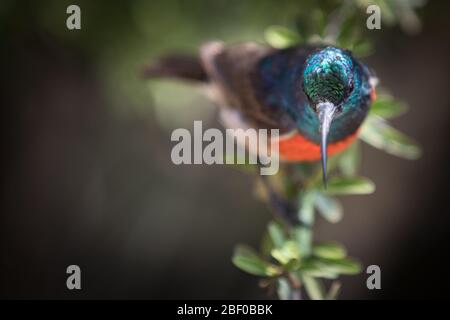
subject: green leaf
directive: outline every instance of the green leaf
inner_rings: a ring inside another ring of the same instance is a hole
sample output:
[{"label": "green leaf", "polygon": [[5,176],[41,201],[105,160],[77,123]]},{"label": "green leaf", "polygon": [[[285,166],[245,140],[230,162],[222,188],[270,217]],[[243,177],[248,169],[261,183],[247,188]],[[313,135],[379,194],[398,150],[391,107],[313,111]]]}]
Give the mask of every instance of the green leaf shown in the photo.
[{"label": "green leaf", "polygon": [[284,243],[286,242],[286,238],[283,230],[281,226],[277,223],[273,221],[269,223],[268,227],[268,231],[271,239],[273,243],[276,248],[280,248],[283,247]]},{"label": "green leaf", "polygon": [[277,289],[277,293],[280,300],[289,300],[291,297],[291,293],[290,286],[287,279],[283,277],[281,277],[277,279],[278,284]]},{"label": "green leaf", "polygon": [[365,57],[370,55],[374,52],[373,43],[367,40],[362,40],[364,41],[359,41],[354,44],[352,49],[352,53],[356,56],[362,58],[360,57]]},{"label": "green leaf", "polygon": [[281,48],[279,49],[290,47],[295,45],[301,42],[302,40],[299,34],[285,27],[279,26],[271,26],[266,29],[265,34],[265,39],[269,45],[275,48]]},{"label": "green leaf", "polygon": [[301,226],[294,228],[293,233],[293,238],[296,239],[297,243],[299,247],[301,256],[306,257],[310,255],[311,251],[312,233],[311,229],[314,222],[314,199],[315,195],[314,192],[302,192],[299,197],[299,203],[298,216]]},{"label": "green leaf", "polygon": [[328,259],[335,260],[339,260],[345,258],[347,254],[345,248],[341,245],[337,243],[318,243],[313,246],[313,254],[318,257]]},{"label": "green leaf", "polygon": [[303,275],[302,278],[306,291],[310,299],[315,300],[323,300],[325,297],[325,292],[322,283],[317,279],[309,276]]},{"label": "green leaf", "polygon": [[362,194],[370,194],[375,191],[375,187],[374,183],[370,180],[366,178],[362,177],[337,177],[329,179],[328,186],[326,192],[327,194],[336,195]]},{"label": "green leaf", "polygon": [[316,34],[317,34],[321,37],[324,37],[325,33],[324,35],[326,24],[326,18],[323,10],[319,9],[320,8],[317,8],[313,9],[310,15],[311,22],[314,30]]},{"label": "green leaf", "polygon": [[363,125],[360,136],[362,140],[376,148],[381,149],[390,154],[408,159],[416,159],[420,157],[421,153],[421,149],[415,142],[399,131],[390,126],[381,118],[372,116],[367,119]]},{"label": "green leaf", "polygon": [[277,249],[273,249],[271,252],[272,257],[276,259],[278,261],[283,265],[287,264],[293,260],[297,260],[297,262],[300,258],[300,256],[299,249],[296,242],[292,241],[286,241],[281,248]]},{"label": "green leaf", "polygon": [[337,297],[340,291],[341,285],[342,284],[338,281],[333,281],[329,290],[327,294],[326,295],[326,300],[336,300]]},{"label": "green leaf", "polygon": [[263,236],[261,240],[259,248],[261,250],[259,251],[262,258],[268,258],[270,257],[270,253],[274,246],[273,242],[268,232],[264,232]]},{"label": "green leaf", "polygon": [[[338,32],[338,35],[336,41],[337,45],[344,48],[348,48],[354,41],[354,33],[355,27],[358,23],[356,15],[352,14],[347,14],[347,18],[343,21],[340,28]],[[353,11],[353,8],[348,8],[352,11]]]},{"label": "green leaf", "polygon": [[324,269],[334,273],[352,275],[360,273],[362,268],[360,263],[350,258],[345,258],[337,260],[331,259],[325,259],[321,258],[317,260],[322,270]]},{"label": "green leaf", "polygon": [[360,167],[361,161],[361,147],[359,141],[356,141],[342,153],[339,156],[339,161],[338,166],[343,175],[348,176],[352,176],[356,175]]},{"label": "green leaf", "polygon": [[421,23],[420,19],[414,10],[414,8],[423,5],[427,1],[401,1],[395,4],[397,5],[395,11],[398,16],[399,23],[405,32],[412,34],[418,33],[421,29]]},{"label": "green leaf", "polygon": [[248,273],[259,276],[269,276],[269,277],[278,275],[282,272],[277,267],[261,259],[254,250],[244,245],[238,245],[235,250],[232,260],[233,264],[240,269]]},{"label": "green leaf", "polygon": [[370,110],[369,115],[374,116],[378,116],[385,119],[389,119],[397,117],[402,114],[404,114],[407,110],[407,105],[395,99],[391,96],[386,94],[380,94],[377,98],[372,104]]},{"label": "green leaf", "polygon": [[336,279],[338,275],[336,272],[327,269],[315,259],[309,258],[301,263],[301,265],[299,269],[300,274],[309,276],[313,277],[317,277],[329,279]]},{"label": "green leaf", "polygon": [[337,223],[342,219],[343,215],[343,209],[341,205],[337,200],[332,198],[325,194],[317,191],[315,198],[314,197],[315,202],[315,206],[318,211],[322,216],[325,219],[331,223]]}]

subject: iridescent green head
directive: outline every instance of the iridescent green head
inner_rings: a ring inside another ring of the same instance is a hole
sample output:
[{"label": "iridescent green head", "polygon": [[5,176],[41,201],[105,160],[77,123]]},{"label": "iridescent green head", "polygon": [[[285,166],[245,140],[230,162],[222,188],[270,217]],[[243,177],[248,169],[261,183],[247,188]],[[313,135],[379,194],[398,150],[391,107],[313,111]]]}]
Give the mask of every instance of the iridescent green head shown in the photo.
[{"label": "iridescent green head", "polygon": [[348,53],[341,49],[333,47],[326,47],[310,56],[307,60],[303,73],[303,89],[310,102],[314,109],[319,103],[326,102],[331,103],[338,107],[342,104],[351,92],[353,88],[353,62],[352,58]]},{"label": "iridescent green head", "polygon": [[354,83],[358,83],[358,75],[356,63],[349,53],[341,49],[333,47],[326,47],[310,55],[306,61],[303,71],[303,78],[302,82],[303,90],[309,102],[309,106],[317,116],[319,124],[321,152],[325,187],[326,185],[326,173],[327,147],[328,137],[331,129],[331,136],[336,135],[337,130],[342,130],[341,126],[332,126],[332,122],[337,118],[354,118],[354,114],[361,105],[355,97],[360,96],[359,89],[354,90]]},{"label": "iridescent green head", "polygon": [[327,143],[337,143],[343,141],[355,133],[362,123],[369,109],[373,87],[371,74],[365,65],[353,57],[349,51],[334,47],[304,46],[306,47],[294,47],[278,51],[262,59],[259,65],[258,82],[264,102],[275,110],[279,108],[286,112],[295,123],[297,129],[301,135],[313,143],[320,145],[324,170],[324,182],[326,177],[326,159]]}]

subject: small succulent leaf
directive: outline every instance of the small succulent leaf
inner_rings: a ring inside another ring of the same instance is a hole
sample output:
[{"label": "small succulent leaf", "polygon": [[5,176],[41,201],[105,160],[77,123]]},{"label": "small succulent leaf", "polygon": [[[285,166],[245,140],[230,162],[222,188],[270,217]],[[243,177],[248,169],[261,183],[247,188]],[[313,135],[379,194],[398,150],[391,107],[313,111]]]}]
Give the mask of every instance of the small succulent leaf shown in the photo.
[{"label": "small succulent leaf", "polygon": [[337,223],[342,219],[343,215],[343,210],[342,206],[339,201],[321,192],[317,192],[314,200],[315,202],[315,207],[324,219],[331,223]]},{"label": "small succulent leaf", "polygon": [[270,253],[274,246],[273,242],[268,232],[269,231],[265,232],[264,233],[260,243],[260,253],[261,257],[266,258],[270,257]]},{"label": "small succulent leaf", "polygon": [[332,259],[327,259],[321,258],[317,260],[317,261],[321,268],[335,273],[340,274],[352,275],[360,273],[362,268],[360,263],[350,258],[345,258],[336,260]]},{"label": "small succulent leaf", "polygon": [[251,248],[247,246],[243,245],[238,245],[235,249],[234,254],[232,260],[233,264],[240,269],[248,273],[259,276],[267,276],[272,277],[280,274],[281,272],[277,267],[267,262],[260,258],[258,254]]},{"label": "small succulent leaf", "polygon": [[381,149],[390,154],[407,159],[411,159],[411,160],[419,158],[421,154],[421,149],[414,141],[399,131],[390,126],[382,119],[371,115],[364,123],[361,130],[360,138],[367,143],[376,148]]},{"label": "small succulent leaf", "polygon": [[286,237],[284,231],[281,226],[277,222],[271,221],[268,226],[268,232],[272,241],[272,242],[276,248],[282,248],[286,241]]},{"label": "small succulent leaf", "polygon": [[315,192],[306,191],[300,194],[299,199],[299,204],[298,215],[301,225],[293,229],[293,237],[297,242],[301,256],[306,257],[310,255],[311,248],[312,234],[311,227],[313,223],[314,219],[314,202]]},{"label": "small succulent leaf", "polygon": [[309,258],[301,263],[301,265],[299,269],[300,274],[309,276],[313,277],[317,277],[329,279],[336,279],[338,276],[338,274],[325,268],[316,260]]},{"label": "small succulent leaf", "polygon": [[313,253],[316,257],[333,260],[338,260],[342,259],[346,257],[347,253],[345,249],[341,244],[327,242],[329,243],[318,243],[313,246]]},{"label": "small succulent leaf", "polygon": [[323,287],[323,285],[319,279],[312,277],[304,275],[303,274],[302,278],[305,289],[310,299],[315,300],[323,300],[325,297],[325,291]]},{"label": "small succulent leaf", "polygon": [[292,241],[286,241],[282,247],[278,249],[273,249],[271,252],[272,257],[274,258],[283,265],[286,265],[293,260],[299,260],[300,256],[299,249],[296,242]]},{"label": "small succulent leaf", "polygon": [[378,94],[377,98],[372,104],[369,113],[370,116],[377,116],[386,119],[391,119],[399,116],[405,113],[408,109],[406,104],[394,99],[393,97],[387,94]]},{"label": "small succulent leaf", "polygon": [[333,281],[329,290],[327,294],[326,295],[326,300],[336,300],[341,288],[341,283],[338,281]]},{"label": "small succulent leaf", "polygon": [[361,177],[334,177],[329,180],[327,189],[323,191],[330,195],[369,194],[373,193],[375,190],[375,185],[372,181],[367,178]]},{"label": "small succulent leaf", "polygon": [[291,291],[289,283],[287,279],[283,277],[281,277],[277,279],[277,293],[280,300],[290,300],[291,298]]},{"label": "small succulent leaf", "polygon": [[352,145],[347,148],[343,153],[339,155],[339,161],[338,166],[341,172],[345,176],[355,176],[360,168],[361,162],[361,146],[359,141],[355,141]]},{"label": "small succulent leaf", "polygon": [[293,46],[302,42],[300,35],[294,31],[282,26],[278,26],[274,25],[276,26],[271,26],[266,29],[265,34],[265,39],[269,45],[275,48],[281,49],[286,48]]}]

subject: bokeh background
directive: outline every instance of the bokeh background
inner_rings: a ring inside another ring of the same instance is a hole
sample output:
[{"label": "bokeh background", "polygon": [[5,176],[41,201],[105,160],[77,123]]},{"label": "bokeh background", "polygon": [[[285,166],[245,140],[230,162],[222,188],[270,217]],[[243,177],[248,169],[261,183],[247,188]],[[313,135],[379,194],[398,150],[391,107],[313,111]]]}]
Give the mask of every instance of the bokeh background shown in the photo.
[{"label": "bokeh background", "polygon": [[[201,43],[215,38],[231,42],[250,40],[262,41],[264,29],[273,24],[291,26],[297,14],[303,10],[302,1],[195,1],[76,1],[82,12],[82,30],[71,31],[66,28],[66,7],[75,1],[24,1],[2,0],[0,6],[1,135],[3,144],[0,214],[0,298],[163,298],[267,298],[254,277],[243,273],[232,265],[230,259],[234,245],[240,241],[257,246],[271,212],[253,196],[253,177],[226,166],[174,166],[170,160],[170,132],[177,127],[192,128],[193,119],[202,119],[209,127],[218,127],[215,108],[193,87],[167,82],[149,83],[139,78],[139,69],[158,55],[170,51],[194,52]],[[317,223],[317,239],[343,241],[351,255],[360,259],[364,265],[377,264],[382,268],[382,290],[369,291],[365,285],[366,275],[343,277],[342,299],[450,298],[450,278],[447,271],[450,254],[449,166],[450,104],[449,72],[450,40],[450,2],[430,1],[419,13],[423,23],[422,32],[416,35],[405,34],[398,26],[373,32],[377,52],[364,61],[375,69],[382,83],[393,95],[409,104],[410,112],[394,122],[395,126],[414,138],[423,146],[424,154],[419,161],[401,160],[364,145],[362,174],[375,181],[378,189],[374,195],[343,198],[345,215],[341,223],[333,226],[319,219]],[[66,290],[66,266],[76,264],[82,268],[82,291]]]}]

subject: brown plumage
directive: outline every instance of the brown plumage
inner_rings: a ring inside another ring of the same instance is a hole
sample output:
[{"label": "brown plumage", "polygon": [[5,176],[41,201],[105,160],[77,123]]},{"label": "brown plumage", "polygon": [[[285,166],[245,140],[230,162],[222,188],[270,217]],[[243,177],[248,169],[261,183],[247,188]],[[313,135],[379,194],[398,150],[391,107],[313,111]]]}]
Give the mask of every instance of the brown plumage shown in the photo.
[{"label": "brown plumage", "polygon": [[[334,139],[324,150],[330,155],[341,151],[350,145],[357,136],[357,130],[363,119],[374,96],[374,86],[369,85],[370,75],[365,67],[351,57],[351,53],[332,47],[302,45],[285,49],[277,49],[252,43],[244,43],[226,46],[221,42],[209,42],[202,46],[197,57],[178,55],[164,57],[145,69],[143,74],[147,77],[168,77],[199,82],[207,85],[214,99],[221,108],[221,118],[226,128],[280,129],[280,159],[294,161],[318,161],[322,156],[319,138],[319,116],[311,111],[318,106],[312,105],[304,89],[305,83],[303,79],[306,61],[314,55],[315,60],[333,64],[335,73],[347,70],[349,74],[336,74],[330,79],[338,80],[356,77],[359,85],[354,91],[352,81],[341,85],[349,90],[341,95],[351,97],[341,103],[349,113],[339,118],[339,125],[330,128]],[[326,87],[332,84],[328,77],[318,77],[323,82],[309,81],[314,84],[309,91],[317,90],[317,83],[326,88],[319,93],[331,91]],[[354,66],[351,70],[341,68],[344,62]],[[317,70],[322,70],[319,64]],[[371,100],[369,94],[373,95]]]},{"label": "brown plumage", "polygon": [[[257,64],[262,58],[277,51],[275,49],[262,46],[255,43],[245,43],[226,46],[221,42],[215,41],[207,43],[201,47],[198,57],[179,55],[167,56],[158,60],[153,64],[144,68],[144,76],[148,78],[162,77],[175,78],[183,80],[207,82],[212,90],[214,99],[224,109],[222,113],[222,119],[227,126],[234,127],[244,126],[249,127],[270,129],[275,128],[280,129],[281,134],[289,132],[295,129],[295,124],[289,116],[279,108],[272,108],[264,104],[257,91],[258,79],[254,73],[258,70]],[[243,124],[231,124],[237,120],[230,114],[239,115]]]}]

